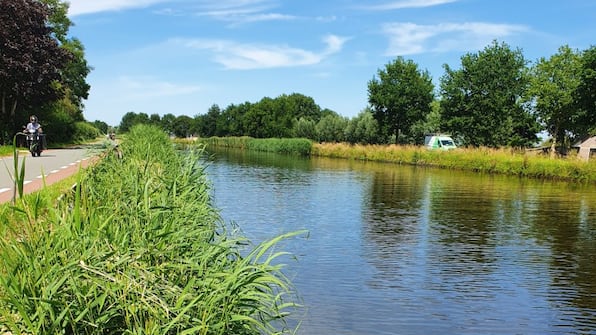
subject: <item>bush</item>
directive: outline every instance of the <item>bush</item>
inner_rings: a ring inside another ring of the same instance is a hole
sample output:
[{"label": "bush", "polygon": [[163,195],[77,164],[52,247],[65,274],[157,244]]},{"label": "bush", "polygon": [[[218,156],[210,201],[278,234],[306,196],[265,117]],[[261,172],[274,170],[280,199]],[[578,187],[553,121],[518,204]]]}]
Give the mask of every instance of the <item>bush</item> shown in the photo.
[{"label": "bush", "polygon": [[101,136],[100,130],[93,125],[87,122],[76,122],[73,137],[74,141],[83,142],[90,140],[95,139]]}]

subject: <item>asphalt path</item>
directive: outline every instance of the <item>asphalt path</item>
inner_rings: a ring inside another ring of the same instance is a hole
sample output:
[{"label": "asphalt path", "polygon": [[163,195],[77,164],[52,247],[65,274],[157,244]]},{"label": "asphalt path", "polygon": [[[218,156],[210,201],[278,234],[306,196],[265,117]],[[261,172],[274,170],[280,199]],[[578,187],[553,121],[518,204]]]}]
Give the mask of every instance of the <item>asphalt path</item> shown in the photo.
[{"label": "asphalt path", "polygon": [[[29,193],[39,189],[45,185],[58,181],[76,172],[82,167],[85,168],[98,153],[97,147],[92,145],[61,149],[50,149],[43,151],[39,157],[32,157],[28,151],[22,149],[19,153],[19,171],[24,157],[25,159],[25,193]],[[0,157],[0,203],[5,202],[11,199],[14,193],[14,159],[12,155],[10,156]]]}]

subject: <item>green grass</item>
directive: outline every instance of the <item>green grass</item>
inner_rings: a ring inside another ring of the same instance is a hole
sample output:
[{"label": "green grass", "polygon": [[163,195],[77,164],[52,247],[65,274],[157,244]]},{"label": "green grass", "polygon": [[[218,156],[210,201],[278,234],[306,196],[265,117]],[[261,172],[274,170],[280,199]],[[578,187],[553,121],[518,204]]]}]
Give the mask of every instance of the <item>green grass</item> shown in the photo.
[{"label": "green grass", "polygon": [[248,137],[210,137],[212,138],[199,139],[198,142],[209,146],[229,148],[234,148],[273,153],[306,156],[310,155],[312,146],[312,141],[304,138],[279,138],[259,139]]},{"label": "green grass", "polygon": [[13,333],[40,334],[281,334],[294,332],[283,322],[296,306],[291,282],[282,274],[284,253],[276,250],[279,241],[296,236],[302,232],[289,233],[246,250],[248,241],[223,223],[210,198],[210,184],[198,162],[201,151],[178,152],[164,134],[156,128],[137,125],[120,145],[123,159],[111,151],[96,165],[76,175],[77,188],[54,204],[35,196],[18,198],[16,203],[0,213],[3,234],[0,240],[0,324]]},{"label": "green grass", "polygon": [[514,151],[510,149],[492,149],[484,148],[468,149],[462,148],[450,151],[428,150],[424,147],[416,146],[381,145],[355,145],[323,143],[324,144],[313,144],[312,155],[318,156],[365,160],[402,164],[409,164],[483,173],[502,174],[533,178],[574,181],[588,183],[596,183],[596,160],[586,162],[580,161],[574,157],[563,159],[552,159],[547,157]]},{"label": "green grass", "polygon": [[4,156],[8,156],[12,154],[13,151],[13,147],[11,146],[4,145],[0,145],[0,157]]}]

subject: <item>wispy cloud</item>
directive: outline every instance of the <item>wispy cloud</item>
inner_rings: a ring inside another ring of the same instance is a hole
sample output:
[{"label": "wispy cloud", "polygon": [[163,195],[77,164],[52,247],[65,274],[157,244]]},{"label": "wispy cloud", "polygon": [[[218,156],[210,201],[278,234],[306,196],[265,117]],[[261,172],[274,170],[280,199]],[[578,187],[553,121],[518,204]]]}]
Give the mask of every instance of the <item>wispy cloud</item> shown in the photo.
[{"label": "wispy cloud", "polygon": [[375,11],[379,11],[394,10],[410,8],[418,8],[429,7],[451,3],[459,1],[457,0],[401,0],[399,1],[395,1],[378,4],[374,4],[359,6],[359,9]]},{"label": "wispy cloud", "polygon": [[285,45],[272,45],[256,44],[238,43],[226,40],[192,39],[178,39],[171,41],[177,44],[183,45],[184,47],[212,52],[214,61],[221,64],[227,69],[245,70],[254,69],[289,67],[312,65],[319,63],[324,59],[329,56],[340,51],[348,38],[333,35],[329,35],[324,37],[325,48],[321,52],[316,52],[292,47]]},{"label": "wispy cloud", "polygon": [[478,49],[482,48],[487,45],[493,40],[500,39],[522,32],[529,31],[528,27],[521,25],[498,24],[477,22],[471,22],[467,23],[448,23],[433,25],[420,25],[412,23],[391,23],[383,25],[383,32],[389,39],[389,46],[386,54],[391,56],[416,54],[430,52],[464,51]]},{"label": "wispy cloud", "polygon": [[[183,0],[183,1],[197,9],[198,14],[228,20],[236,18],[245,18],[252,15],[260,15],[262,18],[267,19],[267,15],[266,11],[276,7],[276,0],[220,0],[216,1],[208,0]],[[124,10],[128,9],[149,7],[153,5],[177,2],[179,6],[180,1],[170,0],[69,0],[69,15],[73,16],[100,12]],[[179,9],[159,9],[155,12],[161,14],[177,15],[181,13],[180,7],[176,7]],[[281,14],[269,14],[270,18]],[[194,12],[190,10],[184,13]]]},{"label": "wispy cloud", "polygon": [[107,11],[114,11],[135,8],[141,8],[150,6],[155,4],[169,2],[173,0],[103,0],[99,1],[81,0],[69,0],[70,5],[69,8],[69,15],[73,16]]},{"label": "wispy cloud", "polygon": [[148,99],[153,98],[178,96],[192,94],[203,90],[199,85],[194,85],[174,83],[157,79],[153,77],[149,76],[134,77],[130,76],[119,76],[112,86],[117,88],[119,93],[118,96],[124,96],[128,99]]}]

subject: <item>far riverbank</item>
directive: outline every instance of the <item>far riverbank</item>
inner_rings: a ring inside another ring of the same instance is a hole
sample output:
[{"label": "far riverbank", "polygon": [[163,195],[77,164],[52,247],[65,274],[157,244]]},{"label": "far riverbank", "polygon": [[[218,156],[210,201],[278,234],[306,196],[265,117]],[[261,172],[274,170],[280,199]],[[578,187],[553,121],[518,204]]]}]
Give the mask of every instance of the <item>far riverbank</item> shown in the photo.
[{"label": "far riverbank", "polygon": [[317,143],[304,139],[256,139],[248,137],[213,137],[204,139],[188,140],[176,140],[177,143],[202,143],[208,146],[227,147],[278,153],[373,161],[467,171],[481,173],[511,175],[528,178],[551,180],[558,180],[596,184],[596,160],[585,162],[580,160],[573,156],[553,159],[532,152],[510,149],[470,148],[460,148],[449,151],[429,150],[421,146],[404,145],[355,145],[344,143]]}]

